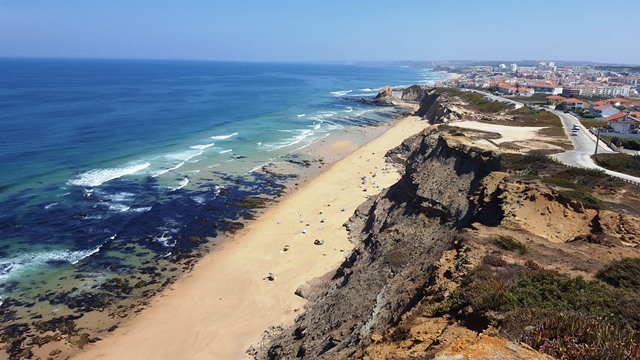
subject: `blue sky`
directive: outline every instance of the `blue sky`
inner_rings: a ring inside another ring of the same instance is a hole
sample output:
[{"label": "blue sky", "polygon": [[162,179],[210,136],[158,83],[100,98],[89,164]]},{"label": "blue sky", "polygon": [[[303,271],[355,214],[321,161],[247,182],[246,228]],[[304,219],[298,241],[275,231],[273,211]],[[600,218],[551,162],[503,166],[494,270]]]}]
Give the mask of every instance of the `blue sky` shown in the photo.
[{"label": "blue sky", "polygon": [[153,0],[0,0],[0,57],[66,57],[284,61],[321,61],[482,59],[509,60],[532,59],[563,60],[585,60],[603,62],[640,63],[639,0],[578,1],[572,0],[507,1],[455,0],[442,1],[395,0],[362,0],[194,0],[188,1]]}]

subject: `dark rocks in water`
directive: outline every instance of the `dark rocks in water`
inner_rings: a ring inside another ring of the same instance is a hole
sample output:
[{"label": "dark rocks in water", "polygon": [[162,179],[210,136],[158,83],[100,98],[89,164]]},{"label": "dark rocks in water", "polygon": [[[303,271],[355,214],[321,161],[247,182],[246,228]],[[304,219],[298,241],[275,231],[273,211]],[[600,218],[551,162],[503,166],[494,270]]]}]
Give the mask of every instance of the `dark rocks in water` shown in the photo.
[{"label": "dark rocks in water", "polygon": [[225,232],[232,234],[244,228],[244,224],[240,222],[236,222],[228,220],[225,220],[222,229]]}]

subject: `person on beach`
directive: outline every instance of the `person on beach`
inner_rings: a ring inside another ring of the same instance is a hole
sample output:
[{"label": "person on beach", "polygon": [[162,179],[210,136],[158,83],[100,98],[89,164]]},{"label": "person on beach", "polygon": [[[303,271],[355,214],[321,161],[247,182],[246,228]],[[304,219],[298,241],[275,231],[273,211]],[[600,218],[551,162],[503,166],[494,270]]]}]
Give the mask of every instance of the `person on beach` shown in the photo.
[{"label": "person on beach", "polygon": [[273,281],[276,279],[275,273],[274,275],[272,272],[269,272],[267,277],[264,278],[264,280]]}]

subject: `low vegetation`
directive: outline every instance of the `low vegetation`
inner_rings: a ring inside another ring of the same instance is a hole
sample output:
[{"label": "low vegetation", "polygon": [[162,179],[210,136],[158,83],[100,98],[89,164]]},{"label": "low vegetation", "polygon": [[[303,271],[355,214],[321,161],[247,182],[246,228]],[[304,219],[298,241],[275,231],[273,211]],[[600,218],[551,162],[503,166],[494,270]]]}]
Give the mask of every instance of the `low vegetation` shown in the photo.
[{"label": "low vegetation", "polygon": [[527,249],[525,245],[509,236],[499,236],[491,239],[491,243],[505,250],[510,251],[516,251],[522,255],[526,253]]},{"label": "low vegetation", "polygon": [[471,107],[482,112],[491,113],[496,113],[508,110],[514,108],[506,103],[493,101],[486,99],[484,95],[478,93],[472,92],[462,91],[458,89],[450,88],[438,88],[437,92],[447,94],[459,97],[464,101],[468,103]]},{"label": "low vegetation", "polygon": [[[513,340],[524,342],[537,350],[559,358],[568,359],[616,359],[639,358],[640,350],[640,259],[625,259],[611,263],[598,273],[600,280],[586,280],[581,277],[567,277],[543,268],[533,261],[527,261],[525,266],[508,264],[494,255],[488,255],[488,259],[466,276],[458,290],[432,308],[432,316],[448,313],[462,322],[471,320],[496,326],[503,335]],[[500,243],[512,243],[503,239]]]},{"label": "low vegetation", "polygon": [[640,176],[640,156],[636,156],[620,153],[616,153],[612,154],[602,154],[594,155],[593,158],[597,164],[607,169],[631,175],[636,176]]},{"label": "low vegetation", "polygon": [[583,204],[584,206],[595,209],[603,209],[604,206],[601,200],[594,196],[591,190],[587,188],[583,187],[577,187],[571,190],[561,191],[560,193],[566,197],[579,202]]},{"label": "low vegetation", "polygon": [[593,120],[581,119],[580,121],[584,127],[585,126],[587,128],[597,127],[601,127],[606,126],[606,121],[600,120]]},{"label": "low vegetation", "polygon": [[501,171],[527,171],[532,175],[536,175],[537,173],[536,169],[540,168],[541,165],[548,164],[559,164],[557,161],[544,154],[533,152],[525,154],[520,154],[506,153],[501,155]]},{"label": "low vegetation", "polygon": [[640,258],[625,258],[620,260],[614,261],[598,272],[596,276],[603,281],[615,287],[628,290],[636,291],[640,291]]},{"label": "low vegetation", "polygon": [[640,139],[636,139],[613,137],[608,136],[604,135],[601,135],[601,139],[607,143],[613,143],[615,146],[622,147],[629,150],[640,150]]}]

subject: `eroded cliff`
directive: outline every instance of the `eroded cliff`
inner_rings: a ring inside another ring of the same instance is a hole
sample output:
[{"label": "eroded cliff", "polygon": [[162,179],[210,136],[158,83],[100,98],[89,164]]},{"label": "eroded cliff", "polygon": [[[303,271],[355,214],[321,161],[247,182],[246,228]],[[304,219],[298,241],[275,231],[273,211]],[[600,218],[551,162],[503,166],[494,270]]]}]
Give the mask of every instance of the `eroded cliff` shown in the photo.
[{"label": "eroded cliff", "polygon": [[[266,346],[250,350],[257,358],[280,359],[348,359],[352,358],[383,359],[465,358],[474,359],[549,359],[535,350],[569,358],[580,358],[578,354],[628,356],[640,355],[640,349],[635,341],[640,324],[638,313],[629,310],[629,304],[640,304],[638,289],[612,289],[595,279],[599,271],[619,259],[640,257],[638,231],[638,190],[593,171],[566,168],[539,154],[515,154],[486,149],[474,140],[488,134],[459,129],[432,127],[409,139],[387,154],[389,161],[399,167],[403,175],[397,183],[361,205],[347,224],[355,249],[337,270],[300,288],[297,293],[310,301],[292,328],[269,332]],[[420,105],[430,122],[440,122],[447,116],[474,117],[459,101],[427,90]],[[601,340],[587,337],[600,328],[617,335]],[[568,333],[567,338],[552,338],[553,328]],[[600,320],[605,313],[616,322]]]},{"label": "eroded cliff", "polygon": [[[354,346],[366,345],[374,334],[381,334],[419,300],[421,290],[429,281],[427,274],[432,266],[452,244],[456,231],[481,218],[488,224],[501,220],[501,212],[485,207],[493,200],[491,196],[476,196],[485,190],[482,179],[499,167],[499,159],[492,153],[473,146],[459,138],[426,129],[423,133],[406,140],[402,146],[391,153],[390,157],[407,170],[400,181],[379,195],[370,199],[359,207],[347,225],[356,248],[335,273],[330,274],[311,289],[302,292],[310,301],[304,313],[297,319],[295,328],[284,332],[274,340],[265,355],[271,359],[294,358],[348,358],[354,354]],[[477,216],[482,208],[484,216]]]}]

